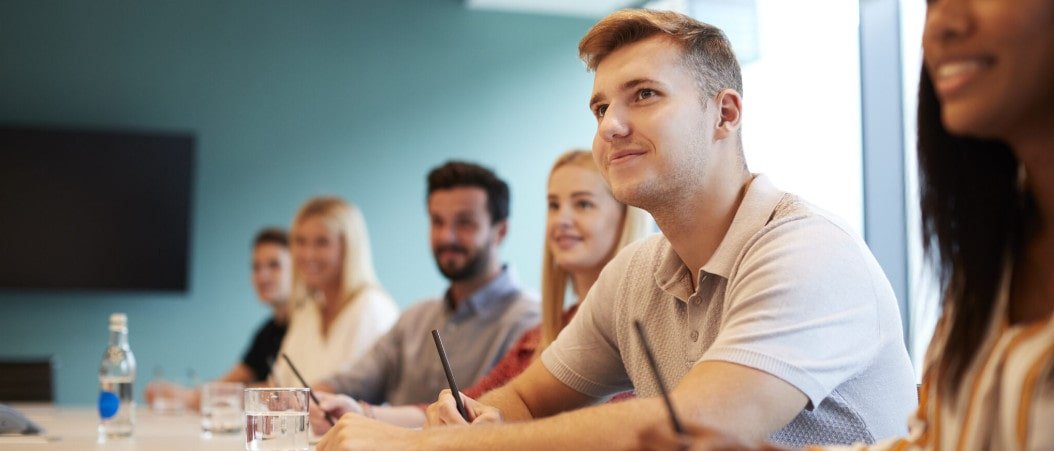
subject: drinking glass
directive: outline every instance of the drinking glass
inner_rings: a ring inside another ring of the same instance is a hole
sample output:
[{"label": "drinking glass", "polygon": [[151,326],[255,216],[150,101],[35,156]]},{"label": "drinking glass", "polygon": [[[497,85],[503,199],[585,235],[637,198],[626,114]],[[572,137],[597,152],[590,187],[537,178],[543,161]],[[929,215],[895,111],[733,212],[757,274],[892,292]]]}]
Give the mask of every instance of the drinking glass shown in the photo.
[{"label": "drinking glass", "polygon": [[244,385],[237,382],[208,382],[201,387],[201,398],[200,411],[202,416],[201,421],[201,428],[205,435],[241,432],[242,422],[242,405]]},{"label": "drinking glass", "polygon": [[308,411],[309,389],[305,388],[249,388],[244,390],[245,414],[245,450],[250,451],[307,451],[309,446],[309,432]]}]

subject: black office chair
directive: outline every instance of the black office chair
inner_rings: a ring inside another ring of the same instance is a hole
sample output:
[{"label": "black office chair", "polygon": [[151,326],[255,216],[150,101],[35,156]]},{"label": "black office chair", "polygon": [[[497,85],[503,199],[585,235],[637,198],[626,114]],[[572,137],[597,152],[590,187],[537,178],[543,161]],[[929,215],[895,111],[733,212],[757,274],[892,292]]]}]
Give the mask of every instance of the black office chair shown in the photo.
[{"label": "black office chair", "polygon": [[53,358],[49,356],[36,358],[10,358],[0,357],[0,402],[53,402]]}]

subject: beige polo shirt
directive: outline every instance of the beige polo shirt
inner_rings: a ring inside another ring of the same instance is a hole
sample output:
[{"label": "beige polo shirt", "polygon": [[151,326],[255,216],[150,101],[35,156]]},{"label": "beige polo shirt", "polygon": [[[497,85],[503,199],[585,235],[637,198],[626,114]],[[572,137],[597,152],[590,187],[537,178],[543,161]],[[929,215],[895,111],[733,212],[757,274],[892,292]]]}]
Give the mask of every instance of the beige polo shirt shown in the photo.
[{"label": "beige polo shirt", "polygon": [[831,215],[775,188],[767,178],[758,174],[749,187],[729,229],[711,259],[697,272],[697,289],[692,291],[692,271],[685,267],[663,235],[658,235],[626,247],[607,265],[574,319],[542,356],[543,363],[556,378],[581,393],[600,398],[632,388],[642,397],[656,396],[659,392],[631,323],[642,319],[666,385],[673,388],[695,364],[710,360],[727,361],[765,371],[793,385],[810,399],[807,408],[770,439],[790,447],[813,443],[869,442],[906,433],[906,418],[916,405],[915,381],[904,343],[898,305],[887,279],[863,240]]}]

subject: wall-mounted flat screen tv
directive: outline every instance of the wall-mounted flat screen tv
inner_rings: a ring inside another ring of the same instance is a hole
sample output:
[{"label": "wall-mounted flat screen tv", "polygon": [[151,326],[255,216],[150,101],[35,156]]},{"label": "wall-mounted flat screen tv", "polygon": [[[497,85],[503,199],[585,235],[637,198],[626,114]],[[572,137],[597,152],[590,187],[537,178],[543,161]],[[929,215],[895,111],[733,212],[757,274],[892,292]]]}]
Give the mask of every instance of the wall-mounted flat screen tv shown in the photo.
[{"label": "wall-mounted flat screen tv", "polygon": [[193,181],[195,138],[188,133],[169,133],[0,126],[0,289],[30,290],[187,291]]}]

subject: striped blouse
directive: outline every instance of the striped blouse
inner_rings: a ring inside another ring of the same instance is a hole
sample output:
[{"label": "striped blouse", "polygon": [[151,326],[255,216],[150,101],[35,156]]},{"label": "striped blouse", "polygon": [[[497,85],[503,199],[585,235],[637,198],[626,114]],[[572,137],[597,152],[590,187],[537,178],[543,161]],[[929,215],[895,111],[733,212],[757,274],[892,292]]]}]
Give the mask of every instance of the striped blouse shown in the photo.
[{"label": "striped blouse", "polygon": [[937,364],[946,340],[945,317],[939,322],[926,356],[926,369],[920,389],[920,402],[917,412],[910,418],[909,437],[886,441],[870,447],[860,446],[837,449],[902,450],[1054,450],[1054,324],[1054,318],[1018,325],[1010,325],[1007,319],[1008,275],[1003,281],[989,332],[954,399],[943,399],[935,381]]}]

